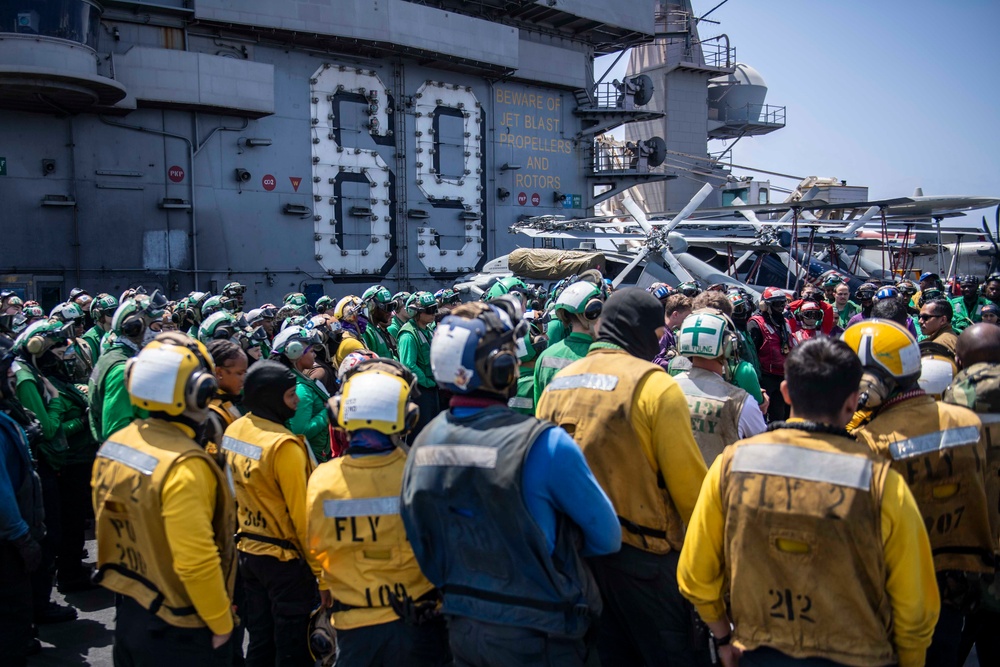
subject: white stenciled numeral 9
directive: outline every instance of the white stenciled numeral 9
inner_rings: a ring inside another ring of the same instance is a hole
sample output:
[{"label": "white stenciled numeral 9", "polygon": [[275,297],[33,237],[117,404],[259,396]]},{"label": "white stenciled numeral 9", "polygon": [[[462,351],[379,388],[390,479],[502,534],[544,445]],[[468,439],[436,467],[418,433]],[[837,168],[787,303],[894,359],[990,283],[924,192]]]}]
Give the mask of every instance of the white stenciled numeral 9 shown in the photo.
[{"label": "white stenciled numeral 9", "polygon": [[[432,227],[418,228],[419,258],[429,272],[454,272],[471,271],[482,255],[482,200],[483,188],[482,157],[482,107],[470,88],[441,82],[427,82],[415,93],[416,177],[418,186],[435,209],[451,209],[455,211],[454,228],[438,230]],[[440,249],[438,239],[442,236],[461,237],[460,248]]]}]

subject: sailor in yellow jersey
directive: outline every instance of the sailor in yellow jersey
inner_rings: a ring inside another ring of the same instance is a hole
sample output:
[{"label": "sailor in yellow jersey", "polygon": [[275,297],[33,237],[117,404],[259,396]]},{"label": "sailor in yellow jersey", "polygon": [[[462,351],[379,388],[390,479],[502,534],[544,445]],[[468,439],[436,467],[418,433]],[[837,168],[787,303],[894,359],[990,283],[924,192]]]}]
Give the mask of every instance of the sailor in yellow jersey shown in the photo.
[{"label": "sailor in yellow jersey", "polygon": [[298,400],[295,374],[280,363],[260,360],[248,371],[244,387],[244,403],[249,412],[226,428],[222,443],[233,479],[237,506],[237,547],[246,603],[243,617],[250,639],[246,659],[247,667],[285,667],[311,664],[307,635],[310,612],[319,604],[317,585],[318,569],[313,571],[305,558],[306,530],[306,484],[315,464],[303,439],[291,433],[283,424],[294,415]]},{"label": "sailor in yellow jersey", "polygon": [[875,408],[870,420],[852,433],[904,477],[917,502],[931,542],[941,601],[941,613],[927,657],[928,665],[957,666],[965,615],[978,606],[981,580],[993,575],[996,546],[990,524],[985,475],[987,456],[982,424],[978,416],[968,408],[942,403],[919,388],[918,382],[921,372],[920,350],[915,339],[901,325],[888,320],[872,319],[853,325],[844,332],[843,339],[859,355],[865,370],[881,378],[883,402]]},{"label": "sailor in yellow jersey", "polygon": [[[407,453],[398,446],[417,421],[417,405],[409,399],[416,377],[399,363],[388,359],[362,361],[347,374],[341,393],[330,401],[332,418],[350,433],[350,443],[345,455],[320,465],[309,479],[307,497],[308,519],[308,557],[322,569],[322,579],[331,592],[333,625],[336,629],[339,648],[338,667],[371,667],[385,665],[438,666],[450,660],[444,619],[437,613],[439,595],[421,571],[399,515],[399,499]],[[403,620],[394,608],[412,610],[411,618]]]},{"label": "sailor in yellow jersey", "polygon": [[603,665],[648,665],[695,666],[708,657],[707,635],[704,644],[693,642],[692,611],[677,589],[676,568],[679,550],[707,468],[692,433],[689,408],[680,386],[654,362],[664,328],[663,307],[656,298],[639,288],[627,288],[614,293],[603,307],[598,335],[586,356],[563,368],[545,388],[535,414],[564,428],[579,444],[596,479],[611,500],[623,530],[621,552],[589,560],[605,603],[598,631],[598,648]]},{"label": "sailor in yellow jersey", "polygon": [[209,403],[208,436],[211,447],[217,451],[224,431],[234,421],[243,415],[239,405],[242,400],[243,386],[248,367],[248,358],[239,345],[229,340],[214,340],[208,344],[207,348],[213,359],[218,387],[216,394]]},{"label": "sailor in yellow jersey", "polygon": [[856,409],[862,370],[857,357],[845,343],[820,336],[796,347],[786,359],[780,392],[791,408],[791,419],[773,424],[769,431],[729,446],[710,468],[690,522],[677,573],[680,589],[711,628],[723,667],[769,665],[879,667],[896,663],[902,667],[923,667],[940,607],[929,540],[914,498],[901,476],[843,430]]},{"label": "sailor in yellow jersey", "polygon": [[228,663],[233,625],[232,596],[236,565],[232,535],[233,499],[222,471],[196,440],[206,418],[208,401],[216,391],[212,360],[203,345],[177,332],[157,335],[126,367],[126,387],[133,405],[151,414],[113,433],[98,451],[92,481],[98,551],[96,581],[117,594],[117,618],[113,653],[115,665],[135,665],[196,667]]}]

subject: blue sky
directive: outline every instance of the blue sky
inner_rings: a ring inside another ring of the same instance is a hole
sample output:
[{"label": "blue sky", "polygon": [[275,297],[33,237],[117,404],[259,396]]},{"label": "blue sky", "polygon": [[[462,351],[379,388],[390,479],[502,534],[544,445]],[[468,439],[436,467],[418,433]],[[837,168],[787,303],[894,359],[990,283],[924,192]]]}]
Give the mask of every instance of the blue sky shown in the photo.
[{"label": "blue sky", "polygon": [[[868,185],[870,199],[909,195],[920,185],[926,195],[1000,195],[1000,45],[996,37],[1000,22],[1000,2],[984,0],[929,1],[925,0],[731,0],[709,16],[721,25],[700,24],[701,38],[727,33],[739,60],[757,68],[769,87],[766,103],[787,106],[786,127],[769,135],[741,140],[734,149],[734,162],[795,175],[835,176],[856,185]],[[694,0],[694,11],[700,16],[719,2]],[[614,58],[600,59],[595,69],[598,77]],[[623,75],[627,56],[607,80]],[[774,184],[789,187],[794,182],[771,177]],[[719,151],[723,144],[712,140],[709,150]]]}]

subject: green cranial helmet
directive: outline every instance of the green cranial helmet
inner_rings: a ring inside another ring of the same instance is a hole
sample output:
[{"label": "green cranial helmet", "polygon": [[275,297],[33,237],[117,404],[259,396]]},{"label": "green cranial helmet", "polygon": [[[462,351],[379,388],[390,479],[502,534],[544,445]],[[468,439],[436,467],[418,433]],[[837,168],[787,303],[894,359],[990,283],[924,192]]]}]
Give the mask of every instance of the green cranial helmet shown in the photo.
[{"label": "green cranial helmet", "polygon": [[685,318],[677,336],[677,349],[680,354],[686,356],[713,359],[730,356],[734,352],[735,339],[728,330],[727,319],[715,311],[711,312],[698,311]]},{"label": "green cranial helmet", "polygon": [[100,293],[92,302],[90,308],[90,312],[92,319],[96,321],[106,315],[113,315],[119,304],[118,299],[112,295],[105,293]]},{"label": "green cranial helmet", "polygon": [[69,322],[76,322],[84,320],[84,312],[79,305],[73,302],[65,302],[55,306],[50,314],[50,317],[64,323]]},{"label": "green cranial helmet", "polygon": [[212,340],[223,339],[230,339],[234,337],[238,330],[238,322],[234,315],[224,310],[214,313],[210,315],[203,321],[198,330],[198,340],[207,346]]},{"label": "green cranial helmet", "polygon": [[553,307],[558,316],[560,311],[582,315],[589,320],[594,320],[599,317],[603,309],[603,296],[599,287],[588,281],[578,281],[566,287],[562,290]]},{"label": "green cranial helmet", "polygon": [[202,322],[206,321],[209,316],[224,310],[232,313],[237,309],[238,305],[236,299],[220,295],[212,296],[205,300],[201,306],[201,310]]},{"label": "green cranial helmet", "polygon": [[384,306],[392,302],[393,298],[389,290],[385,287],[381,285],[373,285],[364,291],[361,298],[364,303],[368,305],[375,303]]},{"label": "green cranial helmet", "polygon": [[222,291],[223,296],[235,299],[241,301],[246,291],[246,286],[234,281],[225,285]]},{"label": "green cranial helmet", "polygon": [[331,297],[325,295],[320,297],[317,300],[315,304],[315,309],[317,313],[322,314],[335,307],[336,303]]},{"label": "green cranial helmet", "polygon": [[528,289],[527,286],[521,279],[514,276],[510,276],[497,280],[482,297],[484,301],[488,301],[512,292],[518,292],[523,295],[527,293]]},{"label": "green cranial helmet", "polygon": [[544,332],[544,328],[539,320],[533,318],[529,319],[526,315],[525,320],[528,324],[528,329],[524,336],[515,341],[517,354],[519,361],[523,363],[530,362],[536,358],[541,352],[545,350],[548,344],[548,339]]},{"label": "green cranial helmet", "polygon": [[29,325],[14,341],[14,352],[23,356],[38,356],[55,346],[67,343],[73,336],[70,326],[63,322],[53,319],[39,321]]},{"label": "green cranial helmet", "polygon": [[137,294],[123,301],[119,306],[112,319],[112,330],[116,335],[136,340],[141,337],[152,322],[161,319],[167,304],[166,299],[156,290],[153,295]]},{"label": "green cranial helmet", "polygon": [[284,297],[283,301],[284,305],[291,305],[302,308],[307,308],[308,302],[304,294],[300,293],[290,293]]},{"label": "green cranial helmet", "polygon": [[411,292],[401,291],[396,293],[392,295],[392,300],[399,304],[399,308],[404,307],[411,295]]},{"label": "green cranial helmet", "polygon": [[416,316],[417,312],[436,307],[437,303],[434,297],[430,292],[424,291],[418,291],[410,296],[406,304],[406,309],[407,313],[411,318]]}]

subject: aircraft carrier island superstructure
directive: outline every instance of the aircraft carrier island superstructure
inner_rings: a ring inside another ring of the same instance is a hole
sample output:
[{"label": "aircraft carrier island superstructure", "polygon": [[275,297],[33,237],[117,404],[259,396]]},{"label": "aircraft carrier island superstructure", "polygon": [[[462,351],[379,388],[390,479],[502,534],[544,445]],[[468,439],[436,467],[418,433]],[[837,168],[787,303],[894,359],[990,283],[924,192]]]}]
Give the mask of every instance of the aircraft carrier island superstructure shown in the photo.
[{"label": "aircraft carrier island superstructure", "polygon": [[[705,67],[689,2],[663,7],[655,0],[280,0],[105,0],[0,0],[0,282],[47,307],[65,298],[71,286],[115,293],[138,283],[177,299],[194,289],[215,291],[234,279],[248,285],[248,303],[275,301],[289,291],[342,295],[381,281],[392,289],[436,289],[516,246],[509,225],[530,214],[588,215],[603,200],[635,185],[663,182],[676,176],[663,163],[673,137],[655,137],[655,128],[674,129],[686,152],[708,135],[705,89],[709,78],[737,71],[727,54]],[[666,7],[673,12],[667,39],[685,42],[677,69],[660,78],[626,76],[624,81],[595,81],[594,57],[653,42]],[[616,156],[595,148],[595,137],[634,120],[649,134],[631,137]],[[687,81],[682,97],[670,98],[670,89],[653,93],[671,77]]]}]

